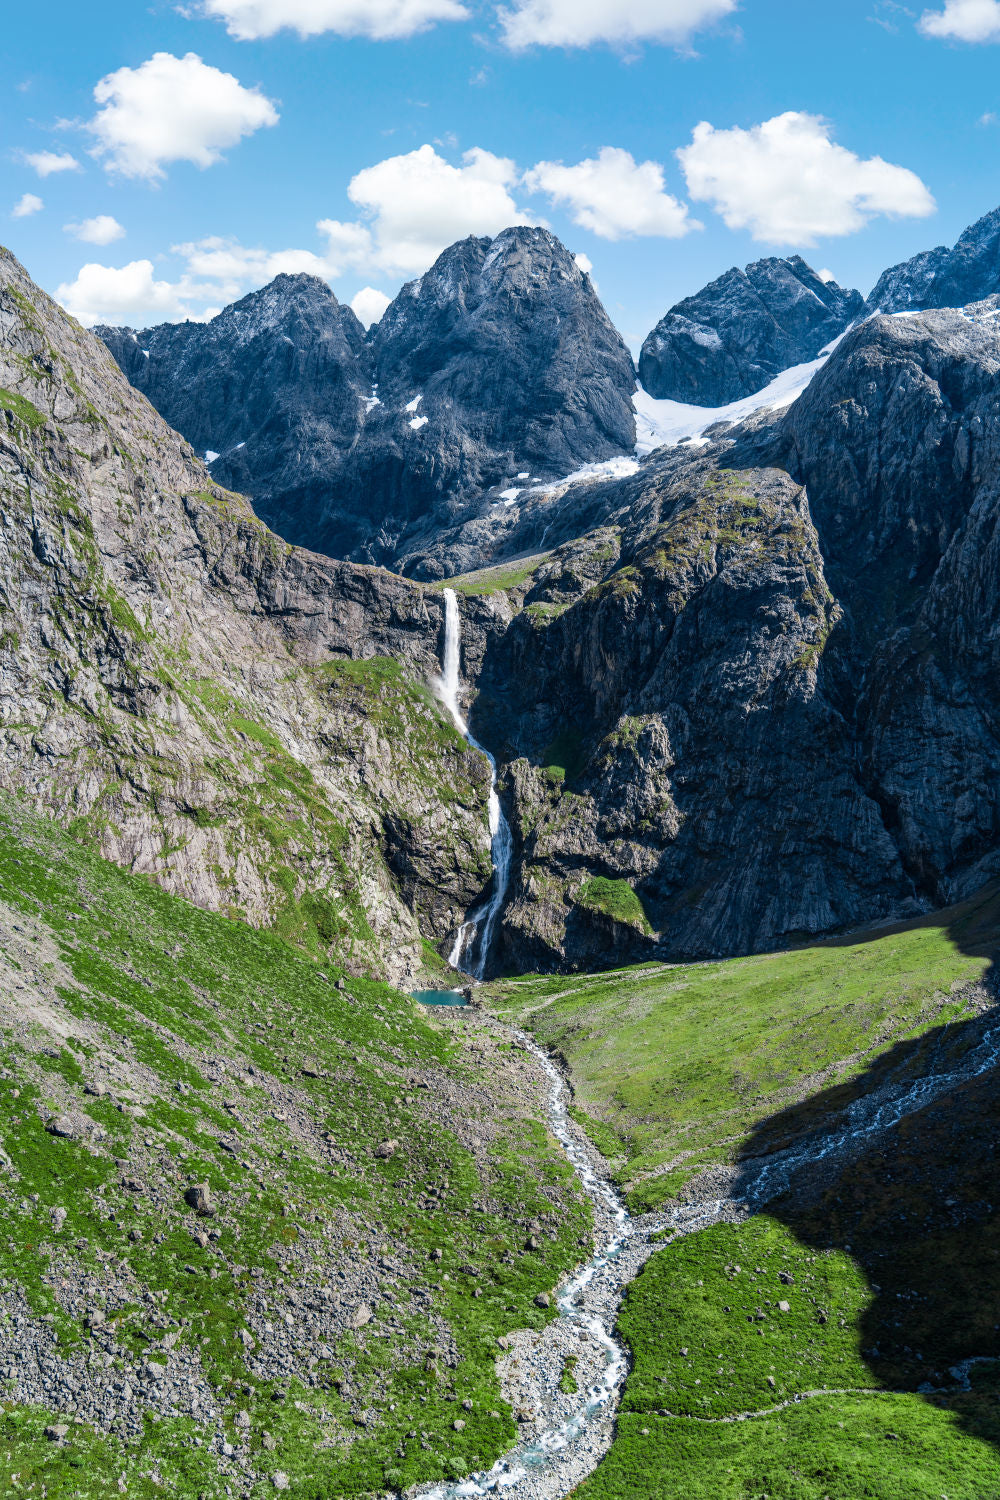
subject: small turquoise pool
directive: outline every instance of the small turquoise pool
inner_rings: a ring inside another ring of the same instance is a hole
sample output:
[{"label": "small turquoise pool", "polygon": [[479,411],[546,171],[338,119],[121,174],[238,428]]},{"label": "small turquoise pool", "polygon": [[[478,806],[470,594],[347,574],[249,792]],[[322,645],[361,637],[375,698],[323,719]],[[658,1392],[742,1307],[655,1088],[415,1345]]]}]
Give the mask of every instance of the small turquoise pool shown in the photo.
[{"label": "small turquoise pool", "polygon": [[412,998],[425,1005],[434,1006],[465,1006],[469,1003],[461,991],[431,989],[413,992]]}]

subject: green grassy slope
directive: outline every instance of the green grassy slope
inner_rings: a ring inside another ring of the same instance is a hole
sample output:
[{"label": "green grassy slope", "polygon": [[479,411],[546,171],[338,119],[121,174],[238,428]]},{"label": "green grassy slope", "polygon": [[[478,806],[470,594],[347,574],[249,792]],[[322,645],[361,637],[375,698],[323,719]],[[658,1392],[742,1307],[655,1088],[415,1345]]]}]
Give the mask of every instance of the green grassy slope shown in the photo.
[{"label": "green grassy slope", "polygon": [[715,1162],[736,1159],[750,1132],[791,1102],[818,1095],[815,1120],[800,1115],[801,1129],[850,1099],[852,1084],[877,1056],[970,1013],[962,988],[983,977],[1000,935],[1000,891],[992,887],[962,906],[913,923],[850,940],[743,959],[679,966],[649,965],[582,977],[535,977],[498,981],[490,987],[490,1003],[564,1056],[571,1070],[578,1115],[600,1149],[615,1161],[633,1208],[653,1207],[677,1193],[694,1173]]},{"label": "green grassy slope", "polygon": [[612,1450],[576,1494],[583,1500],[993,1500],[1000,1492],[1000,1198],[1000,1093],[991,1070],[957,1081],[885,1133],[859,1139],[853,1152],[817,1165],[804,1145],[812,1133],[842,1119],[846,1105],[886,1083],[955,1065],[991,1028],[992,965],[1000,937],[1000,896],[990,887],[959,907],[904,926],[793,952],[694,966],[649,966],[579,979],[527,978],[493,985],[494,1001],[568,1059],[578,1117],[617,1166],[635,1209],[661,1204],[706,1166],[726,1161],[753,1176],[759,1158],[795,1140],[806,1162],[763,1215],[699,1232],[658,1249],[626,1294],[618,1326],[633,1356]]},{"label": "green grassy slope", "polygon": [[619,1323],[634,1356],[613,1449],[577,1494],[581,1500],[763,1500],[989,1500],[1000,1492],[1000,1381],[995,1364],[976,1367],[968,1392],[947,1376],[925,1369],[951,1386],[928,1396],[893,1388],[866,1355],[879,1298],[854,1259],[835,1247],[816,1252],[775,1219],[759,1217],[739,1226],[720,1225],[658,1251],[629,1290]]},{"label": "green grassy slope", "polygon": [[[404,995],[356,977],[338,990],[338,968],[241,923],[204,912],[89,854],[60,831],[5,797],[0,804],[0,1136],[0,1491],[88,1495],[162,1495],[270,1494],[277,1473],[301,1496],[367,1495],[488,1464],[516,1438],[493,1368],[498,1336],[552,1317],[533,1301],[580,1258],[590,1213],[534,1102],[520,1087],[488,1025],[460,1017],[431,1026]],[[193,1414],[180,1381],[174,1403],[155,1394],[180,1359],[194,1359],[202,1408]],[[197,1183],[209,1183],[217,1214],[200,1219],[183,1195]],[[118,1381],[103,1419],[87,1392],[98,1378]],[[48,1394],[25,1350],[56,1360]],[[525,1251],[528,1222],[544,1227],[543,1251]],[[62,1441],[44,1442],[41,1429],[55,1421],[69,1425]],[[83,1394],[68,1395],[73,1374],[85,1373]]]}]

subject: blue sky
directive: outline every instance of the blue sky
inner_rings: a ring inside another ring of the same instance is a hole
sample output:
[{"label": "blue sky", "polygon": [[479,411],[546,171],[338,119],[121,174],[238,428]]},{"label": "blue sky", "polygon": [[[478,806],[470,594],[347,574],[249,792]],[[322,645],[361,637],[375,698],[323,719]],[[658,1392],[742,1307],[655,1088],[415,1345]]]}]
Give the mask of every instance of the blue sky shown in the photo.
[{"label": "blue sky", "polygon": [[[84,318],[147,323],[212,310],[285,268],[318,270],[346,302],[367,286],[389,297],[459,233],[494,233],[508,219],[546,223],[589,263],[611,316],[635,346],[669,305],[732,265],[793,251],[867,293],[883,266],[956,236],[968,223],[1000,203],[1000,4],[995,0],[939,0],[912,8],[879,0],[586,0],[507,0],[506,16],[484,0],[191,0],[187,5],[110,0],[89,8],[54,0],[40,11],[24,5],[8,10],[0,69],[3,238],[39,282]],[[358,305],[370,314],[380,303],[369,293]],[[291,15],[301,30],[279,27]]]}]

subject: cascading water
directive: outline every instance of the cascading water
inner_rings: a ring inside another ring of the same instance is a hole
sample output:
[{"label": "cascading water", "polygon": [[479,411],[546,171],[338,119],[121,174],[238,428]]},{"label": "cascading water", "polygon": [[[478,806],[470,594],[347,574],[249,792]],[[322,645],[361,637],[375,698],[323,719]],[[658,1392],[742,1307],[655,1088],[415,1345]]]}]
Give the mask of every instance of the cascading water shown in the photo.
[{"label": "cascading water", "polygon": [[508,887],[513,845],[511,832],[500,803],[497,787],[497,770],[495,758],[473,736],[462,713],[459,699],[461,688],[460,671],[461,619],[455,590],[444,589],[445,611],[445,629],[442,670],[439,686],[440,696],[459,731],[471,745],[486,756],[492,772],[488,807],[493,875],[490,892],[485,902],[475,909],[459,929],[449,957],[452,966],[480,980],[484,975],[496,922],[503,905]]}]

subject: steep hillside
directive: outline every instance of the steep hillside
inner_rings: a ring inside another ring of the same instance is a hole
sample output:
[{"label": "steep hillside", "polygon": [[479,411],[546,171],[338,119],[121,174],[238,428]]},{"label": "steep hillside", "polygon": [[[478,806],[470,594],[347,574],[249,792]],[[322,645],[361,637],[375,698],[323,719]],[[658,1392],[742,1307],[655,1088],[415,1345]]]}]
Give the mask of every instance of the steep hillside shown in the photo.
[{"label": "steep hillside", "polygon": [[[506,764],[503,782],[516,839],[515,875],[496,960],[508,970],[639,959],[655,937],[670,958],[758,951],[883,918],[898,918],[963,898],[997,872],[1000,703],[996,693],[997,380],[1000,375],[1000,334],[988,308],[871,319],[849,334],[800,398],[785,412],[760,413],[741,428],[715,428],[706,442],[656,452],[628,478],[571,486],[548,504],[549,551],[464,584],[468,674],[478,685],[472,727]],[[528,544],[537,524],[529,514],[521,524]]]},{"label": "steep hillside", "polygon": [[249,493],[259,514],[285,538],[335,556],[395,566],[414,576],[439,577],[453,569],[438,558],[437,533],[472,515],[489,515],[503,489],[519,477],[555,478],[633,447],[635,366],[588,278],[562,244],[545,230],[513,227],[492,239],[469,238],[447,249],[422,278],[405,285],[366,341],[352,313],[316,278],[282,276],[204,325],[164,325],[137,333],[127,329],[98,329],[130,379],[197,448],[217,453],[210,470],[218,481]]},{"label": "steep hillside", "polygon": [[488,766],[458,735],[425,685],[438,669],[442,602],[399,577],[298,552],[270,533],[242,498],[222,489],[119,371],[100,341],[73,325],[5,252],[0,260],[0,573],[0,785],[21,792],[115,860],[208,907],[233,911],[296,937],[319,953],[335,943],[357,972],[413,973],[420,953],[415,911],[427,936],[445,938],[489,879]]},{"label": "steep hillside", "polygon": [[0,796],[0,1135],[0,1377],[0,1476],[12,1493],[202,1497],[244,1496],[288,1488],[301,1497],[369,1496],[485,1466],[514,1443],[517,1428],[494,1366],[500,1336],[545,1325],[549,1291],[589,1244],[590,1214],[570,1169],[545,1130],[541,1074],[475,1012],[431,1024],[409,998],[372,981],[347,978],[336,959],[320,961],[240,922],[204,912],[90,854],[6,794]]}]

